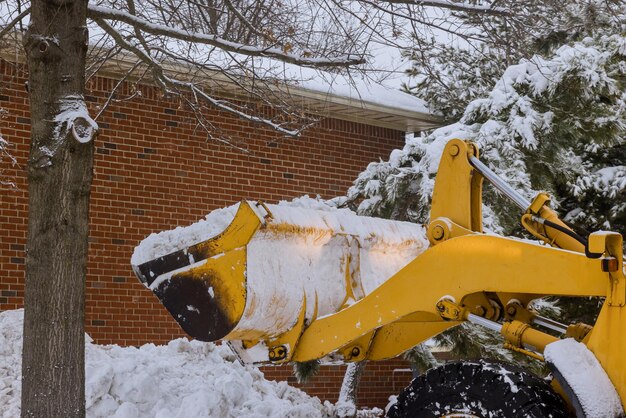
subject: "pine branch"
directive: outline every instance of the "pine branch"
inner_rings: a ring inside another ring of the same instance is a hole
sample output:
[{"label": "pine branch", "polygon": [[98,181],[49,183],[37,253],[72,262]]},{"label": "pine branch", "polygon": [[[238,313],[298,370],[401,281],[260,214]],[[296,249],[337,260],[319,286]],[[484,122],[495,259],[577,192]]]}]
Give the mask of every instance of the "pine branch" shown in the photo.
[{"label": "pine branch", "polygon": [[293,371],[298,383],[306,383],[318,373],[320,366],[320,362],[317,360],[313,360],[311,361],[301,362],[297,362],[293,363]]}]

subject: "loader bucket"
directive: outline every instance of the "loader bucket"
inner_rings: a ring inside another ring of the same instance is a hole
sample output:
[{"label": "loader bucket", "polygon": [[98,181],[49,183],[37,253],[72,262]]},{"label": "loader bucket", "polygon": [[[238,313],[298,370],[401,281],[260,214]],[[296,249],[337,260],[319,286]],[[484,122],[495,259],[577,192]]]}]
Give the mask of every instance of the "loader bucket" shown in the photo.
[{"label": "loader bucket", "polygon": [[246,253],[245,246],[263,222],[248,203],[240,205],[233,220],[223,232],[207,240],[177,251],[165,255],[133,267],[138,278],[152,290],[185,332],[194,338],[203,341],[213,341],[221,339],[234,329],[242,315],[244,309],[246,296],[245,281],[245,267]]},{"label": "loader bucket", "polygon": [[[189,246],[185,230],[167,231],[141,243],[133,257],[133,268],[138,277],[154,292],[173,317],[190,336],[203,341],[212,341],[220,339],[255,341],[275,338],[288,332],[303,315],[306,324],[318,317],[334,313],[368,294],[425,250],[428,244],[423,227],[413,224],[358,216],[347,210],[321,210],[245,201],[235,207],[208,214],[206,221],[187,228],[196,232],[205,228],[217,233]],[[177,242],[179,249],[159,256],[161,242]],[[225,221],[224,211],[231,214]]]}]

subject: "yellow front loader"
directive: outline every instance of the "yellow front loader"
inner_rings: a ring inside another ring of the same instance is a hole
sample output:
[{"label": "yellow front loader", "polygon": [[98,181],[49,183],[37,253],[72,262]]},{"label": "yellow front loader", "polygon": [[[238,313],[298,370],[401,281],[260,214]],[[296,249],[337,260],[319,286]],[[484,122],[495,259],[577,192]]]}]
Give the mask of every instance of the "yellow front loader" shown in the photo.
[{"label": "yellow front loader", "polygon": [[[227,340],[242,361],[255,363],[324,360],[349,362],[392,358],[447,329],[467,321],[502,333],[504,347],[547,362],[554,378],[549,383],[513,366],[483,361],[448,363],[413,380],[387,414],[396,417],[467,416],[490,417],[623,417],[626,398],[626,290],[621,234],[600,231],[583,238],[563,223],[549,206],[549,197],[542,192],[530,202],[509,187],[480,161],[476,145],[454,138],[443,151],[433,193],[430,223],[426,226],[350,215],[345,211],[320,211],[244,201],[214,236],[165,254],[152,253],[133,260],[135,274],[150,287],[188,335],[203,341]],[[481,205],[484,178],[522,209],[521,223],[538,241],[524,240],[483,233]],[[603,297],[603,306],[595,324],[562,324],[540,316],[531,307],[531,301],[550,295]]]}]

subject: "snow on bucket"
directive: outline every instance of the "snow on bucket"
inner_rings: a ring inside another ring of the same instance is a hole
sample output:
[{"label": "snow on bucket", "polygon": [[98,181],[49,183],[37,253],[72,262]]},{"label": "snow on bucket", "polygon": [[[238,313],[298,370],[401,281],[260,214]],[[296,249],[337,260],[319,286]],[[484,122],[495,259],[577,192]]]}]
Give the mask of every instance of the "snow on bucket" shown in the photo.
[{"label": "snow on bucket", "polygon": [[151,235],[136,248],[132,263],[136,274],[155,293],[184,330],[193,337],[203,341],[226,340],[262,340],[274,338],[290,330],[304,311],[305,325],[322,316],[332,314],[370,293],[427,248],[428,242],[423,227],[417,224],[359,216],[346,209],[313,209],[284,205],[267,205],[257,202],[244,201],[240,204],[209,213],[206,219],[188,227]]}]

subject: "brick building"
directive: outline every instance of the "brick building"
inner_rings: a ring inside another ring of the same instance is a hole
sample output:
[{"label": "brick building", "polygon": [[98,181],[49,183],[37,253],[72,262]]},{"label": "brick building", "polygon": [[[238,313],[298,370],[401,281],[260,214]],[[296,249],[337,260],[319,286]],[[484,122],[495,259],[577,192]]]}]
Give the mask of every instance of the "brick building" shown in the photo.
[{"label": "brick building", "polygon": [[[194,116],[175,100],[166,98],[152,85],[140,85],[141,96],[129,101],[113,102],[98,120],[101,132],[96,140],[95,166],[90,211],[90,241],[86,299],[86,331],[100,344],[140,345],[148,342],[162,343],[184,335],[155,297],[139,283],[130,269],[130,258],[135,245],[150,233],[193,223],[210,211],[244,199],[261,199],[270,203],[307,194],[327,198],[343,194],[369,162],[387,158],[390,151],[403,145],[405,131],[433,127],[438,121],[429,115],[307,90],[295,92],[323,120],[298,139],[283,139],[271,129],[252,124],[220,111],[214,111],[208,116],[214,124],[245,141],[250,152],[246,153],[207,139],[196,127]],[[15,158],[15,164],[5,158],[0,163],[0,178],[13,182],[14,186],[0,185],[0,311],[21,308],[23,303],[24,255],[26,238],[28,202],[26,176],[30,121],[25,83],[27,74],[23,65],[1,60],[0,65],[0,133],[11,145],[9,151]],[[384,406],[389,395],[398,393],[412,377],[408,364],[400,360],[367,364],[360,390],[360,403],[364,406]],[[309,393],[332,402],[336,401],[345,366],[325,366],[314,380],[303,387]],[[87,100],[92,113],[106,101],[108,94],[119,81],[110,74],[92,78],[87,87]],[[263,368],[267,377],[295,382],[289,366]],[[120,95],[129,93],[131,84],[122,84]]]}]

